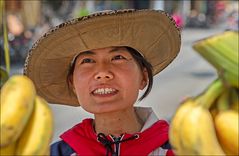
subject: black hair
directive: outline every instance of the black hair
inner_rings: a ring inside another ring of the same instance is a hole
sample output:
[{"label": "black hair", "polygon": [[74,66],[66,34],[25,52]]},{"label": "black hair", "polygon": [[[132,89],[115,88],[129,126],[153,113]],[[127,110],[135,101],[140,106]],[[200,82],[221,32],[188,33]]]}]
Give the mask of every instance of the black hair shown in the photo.
[{"label": "black hair", "polygon": [[133,57],[139,66],[142,71],[143,71],[144,67],[147,71],[148,75],[148,83],[147,88],[143,95],[139,98],[139,101],[143,100],[150,92],[152,88],[153,84],[153,73],[152,69],[153,69],[151,64],[136,50],[130,47],[126,47],[126,48],[130,53]]},{"label": "black hair", "polygon": [[[143,100],[150,92],[152,88],[153,84],[153,69],[151,64],[136,50],[130,47],[125,47],[129,52],[137,63],[142,71],[145,69],[143,68],[145,68],[148,74],[148,83],[147,88],[143,95],[139,98],[139,101]],[[68,71],[66,80],[67,80],[68,89],[72,88],[72,83],[73,85],[72,79],[75,66],[76,58],[71,63]]]}]

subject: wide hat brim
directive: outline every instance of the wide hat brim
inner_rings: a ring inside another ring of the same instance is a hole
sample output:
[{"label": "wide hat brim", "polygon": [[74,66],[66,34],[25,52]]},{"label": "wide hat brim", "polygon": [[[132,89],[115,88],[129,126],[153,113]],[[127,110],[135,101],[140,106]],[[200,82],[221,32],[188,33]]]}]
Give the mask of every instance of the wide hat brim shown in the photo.
[{"label": "wide hat brim", "polygon": [[50,103],[78,106],[80,105],[74,93],[68,89],[67,80],[66,80],[69,67],[72,60],[78,53],[89,50],[113,46],[128,46],[133,48],[140,52],[153,66],[153,74],[155,75],[164,69],[177,55],[180,50],[181,41],[180,32],[172,18],[168,14],[163,11],[149,10],[120,10],[116,11],[109,11],[97,13],[68,21],[55,27],[42,36],[33,46],[30,50],[26,59],[24,70],[24,74],[28,76],[34,83],[36,87],[37,93]]}]

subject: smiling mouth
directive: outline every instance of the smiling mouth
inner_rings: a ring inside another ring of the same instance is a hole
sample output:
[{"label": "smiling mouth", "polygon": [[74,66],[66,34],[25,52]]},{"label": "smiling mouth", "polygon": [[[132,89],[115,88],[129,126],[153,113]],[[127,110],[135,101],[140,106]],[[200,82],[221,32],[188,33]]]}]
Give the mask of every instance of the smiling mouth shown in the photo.
[{"label": "smiling mouth", "polygon": [[99,89],[95,89],[92,93],[94,95],[113,95],[117,93],[119,91],[113,88],[97,88]]}]

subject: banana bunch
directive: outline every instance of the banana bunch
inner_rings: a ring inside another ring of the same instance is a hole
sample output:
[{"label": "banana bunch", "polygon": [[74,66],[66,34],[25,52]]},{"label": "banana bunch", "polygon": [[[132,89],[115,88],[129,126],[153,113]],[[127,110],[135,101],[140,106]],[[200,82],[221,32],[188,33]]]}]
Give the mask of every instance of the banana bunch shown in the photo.
[{"label": "banana bunch", "polygon": [[225,32],[222,34],[218,35],[207,38],[207,39],[198,41],[193,47],[203,57],[217,69],[218,73],[218,78],[211,83],[202,93],[194,97],[190,97],[183,101],[177,110],[172,119],[169,132],[169,139],[175,154],[180,155],[239,155],[239,101],[238,70],[239,66],[238,59],[238,32]]},{"label": "banana bunch", "polygon": [[1,89],[1,122],[0,120],[1,130],[0,155],[49,155],[49,145],[51,141],[53,133],[53,118],[52,113],[46,101],[37,95],[33,82],[25,76],[21,75],[16,75],[9,78],[7,82],[5,83]]},{"label": "banana bunch", "polygon": [[[176,155],[238,155],[239,145],[238,147],[239,139],[239,129],[238,125],[239,121],[238,108],[238,96],[239,92],[237,88],[231,88],[229,89],[231,93],[225,96],[225,87],[221,79],[217,79],[201,94],[195,97],[191,97],[182,102],[180,106],[177,110],[172,120],[170,127],[169,134],[170,142],[173,148]],[[234,94],[232,98],[232,91],[233,93]]]}]

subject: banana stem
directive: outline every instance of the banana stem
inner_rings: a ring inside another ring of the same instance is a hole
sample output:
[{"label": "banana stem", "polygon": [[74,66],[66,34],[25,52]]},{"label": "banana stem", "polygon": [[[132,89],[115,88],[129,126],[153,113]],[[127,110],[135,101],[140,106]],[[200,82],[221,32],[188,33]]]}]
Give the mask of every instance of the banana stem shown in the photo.
[{"label": "banana stem", "polygon": [[195,99],[196,103],[197,103],[203,107],[209,109],[214,102],[219,96],[220,95],[222,94],[223,90],[223,83],[220,79],[216,79],[206,90]]},{"label": "banana stem", "polygon": [[229,93],[229,89],[225,89],[218,99],[217,104],[217,109],[220,111],[224,111],[229,109],[230,104],[229,99],[230,101],[229,95],[230,97]]}]

